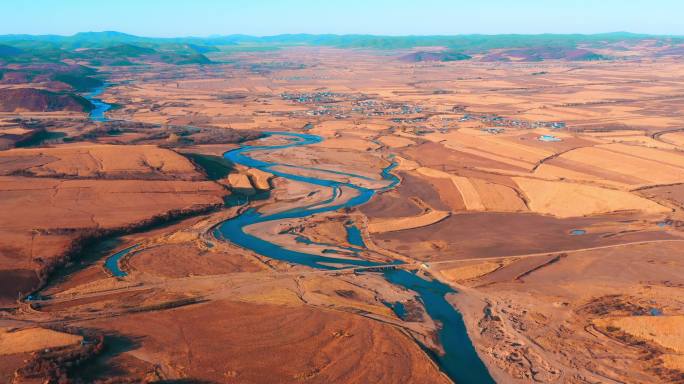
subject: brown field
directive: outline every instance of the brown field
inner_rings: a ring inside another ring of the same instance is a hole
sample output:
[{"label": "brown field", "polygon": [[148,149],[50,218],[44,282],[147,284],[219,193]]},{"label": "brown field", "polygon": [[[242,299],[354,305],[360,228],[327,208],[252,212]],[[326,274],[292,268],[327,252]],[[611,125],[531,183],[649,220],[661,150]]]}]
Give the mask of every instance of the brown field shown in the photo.
[{"label": "brown field", "polygon": [[445,219],[449,216],[449,212],[431,210],[419,216],[398,217],[383,219],[372,221],[368,224],[368,231],[371,233],[382,233],[406,230],[429,226]]},{"label": "brown field", "polygon": [[[633,230],[624,224],[613,228],[601,226],[602,217],[561,219],[534,214],[484,213],[465,213],[452,216],[433,225],[394,233],[390,232],[372,236],[376,244],[402,254],[421,260],[463,259],[502,256],[575,249],[651,239],[662,239],[671,238],[671,234],[656,230],[651,226],[650,230]],[[570,232],[575,229],[586,229],[588,234],[573,237]],[[631,221],[630,215],[616,215],[612,220],[621,221]]]},{"label": "brown field", "polygon": [[669,212],[669,209],[651,201],[634,195],[628,192],[614,190],[588,185],[520,178],[514,178],[515,181],[529,200],[529,206],[532,211],[539,213],[552,215],[558,217],[571,217],[586,216],[619,211],[637,210],[646,213],[656,214]]},{"label": "brown field", "polygon": [[3,269],[21,270],[5,280],[14,282],[3,285],[0,295],[3,304],[16,300],[18,292],[28,293],[37,286],[36,272],[43,278],[44,270],[68,252],[84,233],[96,234],[103,231],[132,227],[174,212],[181,213],[210,207],[221,203],[227,192],[219,184],[200,180],[205,177],[185,158],[171,151],[153,146],[107,146],[99,145],[85,146],[68,145],[54,148],[16,149],[0,152],[0,168],[8,175],[20,170],[20,176],[0,176],[0,204],[4,214],[0,220],[0,264]]},{"label": "brown field", "polygon": [[675,354],[682,354],[684,351],[684,333],[682,333],[684,317],[680,316],[658,316],[654,318],[645,316],[633,316],[629,317],[608,318],[595,321],[595,324],[600,327],[616,327],[634,337],[653,342],[665,348],[670,350]]},{"label": "brown field", "polygon": [[8,355],[19,354],[49,348],[57,348],[81,343],[82,337],[41,328],[29,328],[20,330],[0,329],[0,355]]},{"label": "brown field", "polygon": [[[412,343],[408,337],[392,327],[356,316],[306,307],[243,303],[227,301],[215,301],[211,304],[151,314],[126,316],[115,321],[99,320],[88,322],[81,325],[115,332],[132,340],[141,339],[137,348],[116,358],[120,369],[126,369],[126,364],[120,363],[123,357],[131,358],[139,364],[153,365],[162,362],[161,370],[166,377],[187,377],[196,380],[243,383],[308,381],[317,383],[340,382],[363,383],[373,379],[396,383],[407,383],[419,376],[424,383],[443,383],[447,381],[433,367],[419,348]],[[373,356],[388,356],[383,359],[384,364],[362,364]],[[173,353],[178,344],[183,345],[183,349]],[[268,354],[263,353],[264,349],[270,350]],[[288,356],[285,363],[282,356]]]},{"label": "brown field", "polygon": [[147,145],[116,146],[112,145],[66,145],[55,148],[16,149],[0,152],[0,166],[4,172],[10,173],[17,170],[41,177],[116,178],[178,179],[200,179],[201,175],[187,159],[169,150]]},{"label": "brown field", "polygon": [[669,204],[679,208],[681,208],[676,210],[676,213],[681,215],[680,209],[684,206],[684,183],[678,183],[673,185],[655,186],[641,190],[640,193],[664,204]]}]

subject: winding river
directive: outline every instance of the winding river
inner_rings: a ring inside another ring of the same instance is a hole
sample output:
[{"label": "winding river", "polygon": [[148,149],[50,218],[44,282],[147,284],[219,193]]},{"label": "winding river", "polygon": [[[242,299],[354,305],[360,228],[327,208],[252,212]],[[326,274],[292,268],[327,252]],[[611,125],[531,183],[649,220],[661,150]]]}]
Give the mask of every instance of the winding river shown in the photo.
[{"label": "winding river", "polygon": [[[214,232],[216,238],[228,241],[267,257],[316,269],[331,270],[356,266],[368,267],[385,265],[357,258],[347,258],[308,253],[288,249],[244,231],[247,226],[278,220],[302,218],[321,213],[356,207],[366,203],[378,192],[392,188],[401,181],[391,173],[394,163],[383,169],[380,175],[385,185],[374,189],[355,184],[351,180],[368,180],[363,176],[316,168],[300,167],[288,164],[270,163],[250,157],[249,153],[271,151],[320,143],[324,138],[310,134],[283,132],[268,132],[265,137],[284,139],[282,144],[266,145],[246,145],[225,153],[224,157],[233,163],[262,170],[286,179],[315,185],[332,190],[332,197],[320,202],[268,214],[262,213],[253,208],[248,208],[237,216],[221,223]],[[428,280],[411,271],[398,268],[382,272],[387,281],[416,293],[418,298],[423,304],[428,315],[441,325],[437,334],[445,352],[441,354],[425,349],[445,373],[455,382],[461,384],[486,384],[495,382],[478,356],[469,338],[461,315],[446,299],[446,295],[456,293],[451,287],[436,280]],[[111,106],[96,98],[104,91],[103,87],[85,96],[97,107],[90,113],[91,120],[100,122],[108,120],[104,114]],[[359,229],[351,223],[346,223],[347,233],[352,247],[337,246],[354,254],[366,248]],[[126,275],[118,266],[118,259],[132,250],[133,246],[109,257],[104,265],[116,276],[122,277]],[[309,170],[318,175],[330,175],[313,177],[286,172],[282,170]],[[342,188],[355,191],[355,196],[340,202]],[[340,181],[340,176],[346,176],[347,181]],[[298,241],[307,242],[306,237]]]}]

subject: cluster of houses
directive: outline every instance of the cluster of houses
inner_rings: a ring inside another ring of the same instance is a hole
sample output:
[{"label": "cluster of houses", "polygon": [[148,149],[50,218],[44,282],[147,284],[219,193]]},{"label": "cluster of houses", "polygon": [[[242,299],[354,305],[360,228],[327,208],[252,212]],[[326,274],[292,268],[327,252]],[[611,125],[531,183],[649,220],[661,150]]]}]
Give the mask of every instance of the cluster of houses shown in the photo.
[{"label": "cluster of houses", "polygon": [[475,121],[479,121],[485,124],[496,127],[506,127],[527,129],[540,128],[561,129],[566,127],[566,123],[559,121],[552,122],[542,121],[536,121],[532,122],[523,120],[505,118],[501,116],[494,114],[472,115],[474,114],[465,114],[457,120],[460,122]]},{"label": "cluster of houses", "polygon": [[[326,91],[319,92],[297,93],[282,93],[280,98],[294,103],[312,105],[314,108],[304,113],[310,116],[332,116],[338,119],[350,117],[352,115],[363,115],[367,117],[406,115],[415,115],[423,112],[423,108],[420,106],[402,103],[394,103],[371,99],[367,96],[362,94],[345,94]],[[416,122],[425,121],[418,118],[413,119],[407,119],[400,122]]]},{"label": "cluster of houses", "polygon": [[320,92],[298,93],[281,93],[281,99],[300,104],[321,104],[334,103],[349,100],[355,96],[351,95],[326,91]]},{"label": "cluster of houses", "polygon": [[360,100],[355,102],[351,112],[363,114],[367,116],[405,115],[415,114],[423,112],[423,108],[420,106],[402,103],[394,103],[370,99]]}]

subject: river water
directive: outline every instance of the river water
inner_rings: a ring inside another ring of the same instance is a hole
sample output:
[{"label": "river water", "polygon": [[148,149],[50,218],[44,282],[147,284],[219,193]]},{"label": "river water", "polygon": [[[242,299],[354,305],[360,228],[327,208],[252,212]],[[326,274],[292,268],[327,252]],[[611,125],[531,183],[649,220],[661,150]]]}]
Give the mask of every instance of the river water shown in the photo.
[{"label": "river water", "polygon": [[[285,144],[267,145],[246,145],[225,153],[224,157],[233,163],[259,169],[289,180],[307,183],[332,189],[332,197],[322,202],[269,214],[263,214],[254,209],[247,209],[239,215],[220,224],[214,232],[216,238],[228,241],[266,257],[318,269],[332,270],[354,266],[375,266],[384,265],[357,258],[345,258],[302,252],[288,249],[246,232],[245,227],[255,224],[284,219],[302,218],[321,213],[359,206],[369,201],[375,193],[395,187],[401,181],[390,172],[397,165],[393,163],[381,171],[380,175],[385,182],[383,187],[372,189],[355,184],[351,181],[339,181],[339,176],[347,176],[348,180],[369,179],[364,176],[315,168],[300,167],[287,164],[265,162],[248,156],[250,152],[269,151],[321,143],[322,137],[309,134],[286,132],[268,132],[266,137],[283,137]],[[494,382],[469,339],[461,314],[446,300],[446,295],[456,293],[451,287],[436,280],[426,279],[413,272],[402,269],[395,269],[382,272],[387,281],[416,293],[418,298],[423,304],[428,315],[440,325],[438,336],[445,353],[439,354],[430,350],[426,350],[443,371],[457,384],[488,384]],[[112,107],[98,98],[106,87],[101,87],[84,96],[97,107],[90,113],[91,120],[98,122],[109,121],[104,113]],[[365,247],[360,230],[352,224],[347,224],[348,241],[353,247],[337,246],[354,253]],[[127,274],[119,268],[119,259],[135,248],[131,247],[118,252],[107,258],[105,265],[116,277],[123,277]],[[315,175],[328,174],[330,178],[304,176],[283,171],[283,169],[313,170]],[[356,195],[341,203],[337,201],[342,187],[354,190]]]},{"label": "river water", "polygon": [[[376,192],[392,188],[399,183],[399,179],[391,173],[394,163],[382,170],[380,175],[386,182],[386,186],[376,189],[371,189],[354,184],[350,181],[339,181],[334,176],[341,172],[330,172],[331,178],[301,176],[283,172],[283,164],[266,162],[249,157],[247,153],[261,151],[270,151],[297,146],[311,145],[322,141],[321,137],[309,134],[272,132],[268,136],[279,136],[290,139],[286,144],[267,146],[246,146],[227,152],[223,157],[234,163],[256,168],[284,178],[330,188],[334,191],[344,187],[350,188],[356,191],[357,195],[343,203],[338,203],[333,199],[320,203],[269,214],[262,214],[253,209],[249,209],[237,217],[228,220],[217,226],[215,236],[270,258],[319,269],[337,269],[352,266],[376,266],[383,265],[360,259],[345,259],[302,252],[288,249],[245,232],[244,228],[250,225],[276,220],[305,217],[320,213],[359,206],[370,200]],[[438,335],[445,352],[441,355],[430,351],[430,354],[444,372],[457,383],[485,384],[494,382],[483,363],[479,358],[469,338],[461,315],[446,299],[446,295],[456,293],[451,287],[436,280],[425,279],[415,273],[402,269],[395,269],[383,272],[384,277],[391,283],[416,292],[430,317],[441,324]],[[365,248],[359,229],[351,224],[347,226],[349,243],[358,248]],[[307,169],[287,164],[287,169]],[[345,174],[354,178],[360,175]],[[333,193],[333,198],[339,194]],[[320,174],[318,167],[316,174]]]},{"label": "river water", "polygon": [[111,109],[111,105],[102,101],[102,100],[98,98],[104,91],[108,85],[106,84],[92,90],[89,94],[83,96],[90,101],[94,106],[95,108],[90,112],[89,117],[92,121],[103,122],[107,121],[108,119],[105,115],[106,112]]}]

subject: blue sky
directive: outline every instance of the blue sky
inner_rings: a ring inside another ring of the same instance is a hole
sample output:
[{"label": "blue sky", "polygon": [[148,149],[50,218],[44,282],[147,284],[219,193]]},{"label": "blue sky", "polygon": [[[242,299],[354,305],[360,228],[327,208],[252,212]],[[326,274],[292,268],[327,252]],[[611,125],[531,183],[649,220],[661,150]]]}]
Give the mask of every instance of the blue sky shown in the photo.
[{"label": "blue sky", "polygon": [[0,6],[0,34],[20,33],[69,35],[81,31],[113,30],[147,36],[199,36],[233,34],[269,35],[285,33],[310,33],[412,35],[487,33],[593,33],[623,31],[644,33],[684,35],[684,0],[420,0],[176,0],[3,0]]}]

